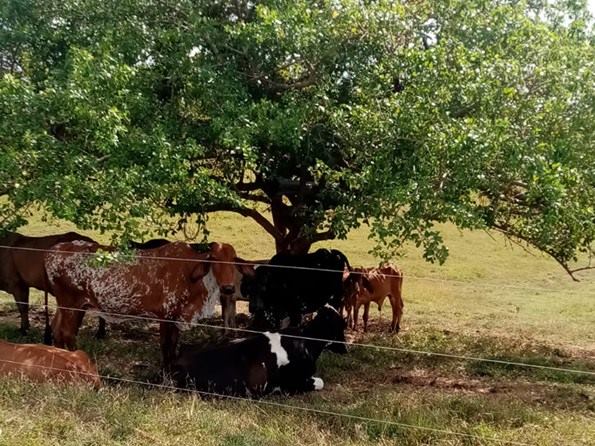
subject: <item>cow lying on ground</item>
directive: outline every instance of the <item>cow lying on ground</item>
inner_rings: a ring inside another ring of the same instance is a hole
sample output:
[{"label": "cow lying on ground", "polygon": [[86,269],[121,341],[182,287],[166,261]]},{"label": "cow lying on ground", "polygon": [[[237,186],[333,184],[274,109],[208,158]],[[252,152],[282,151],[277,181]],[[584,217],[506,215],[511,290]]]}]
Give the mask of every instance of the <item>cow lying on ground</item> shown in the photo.
[{"label": "cow lying on ground", "polygon": [[[294,328],[273,333],[267,332],[247,338],[233,340],[224,345],[204,350],[193,346],[183,346],[173,366],[173,378],[178,387],[188,387],[204,392],[257,398],[277,390],[290,394],[323,389],[323,380],[315,377],[316,363],[323,349],[327,348],[338,353],[346,353],[344,332],[346,323],[340,313],[328,304],[319,310],[315,318],[300,329]],[[338,343],[296,338],[283,336],[285,334],[340,342]]]},{"label": "cow lying on ground", "polygon": [[298,326],[302,321],[303,315],[313,312],[327,303],[338,309],[342,306],[344,292],[343,281],[348,277],[350,267],[347,259],[344,254],[337,250],[320,249],[312,253],[303,255],[277,254],[270,261],[268,266],[263,265],[255,270],[253,277],[245,276],[242,281],[242,294],[250,299],[249,310],[254,316],[254,327],[258,329],[278,329],[282,327],[282,321],[288,317],[290,326]]},{"label": "cow lying on ground", "polygon": [[13,295],[17,304],[21,318],[21,332],[26,333],[30,326],[28,317],[29,305],[29,287],[36,288],[46,293],[46,309],[47,307],[47,292],[52,292],[48,288],[44,266],[44,252],[39,250],[48,250],[58,243],[76,240],[93,241],[89,238],[74,232],[42,237],[29,237],[17,233],[9,232],[0,238],[0,245],[13,248],[0,248],[0,289]]},{"label": "cow lying on ground", "polygon": [[[210,286],[232,291],[235,265],[206,262],[212,259],[216,260],[221,252],[235,252],[230,245],[216,243],[208,253],[199,253],[186,243],[176,242],[152,249],[138,251],[131,261],[103,266],[90,266],[89,257],[99,249],[110,250],[111,248],[92,243],[76,242],[62,243],[56,246],[62,253],[47,253],[45,262],[48,278],[57,300],[59,308],[52,322],[52,328],[55,346],[71,348],[76,348],[76,337],[86,310],[95,310],[106,319],[121,314],[168,320],[160,323],[161,346],[164,366],[168,367],[174,357],[179,335],[179,323],[193,323],[203,318],[212,316],[216,302],[206,289]],[[212,271],[212,280],[202,281]]]},{"label": "cow lying on ground", "polygon": [[38,344],[15,344],[0,340],[0,376],[23,376],[38,382],[52,381],[74,383],[90,383],[97,389],[100,385],[100,381],[96,367],[85,352],[79,350],[72,352],[57,348]]},{"label": "cow lying on ground", "polygon": [[[395,265],[389,264],[376,268],[354,268],[346,286],[346,293],[345,306],[348,318],[348,323],[355,330],[357,329],[358,319],[358,313],[360,306],[364,306],[363,320],[364,324],[364,331],[367,331],[370,303],[375,302],[378,306],[379,311],[381,311],[382,305],[388,295],[392,309],[392,321],[390,331],[399,332],[402,315],[404,306],[402,296],[402,292],[403,274]],[[353,318],[350,314],[353,309]]]}]

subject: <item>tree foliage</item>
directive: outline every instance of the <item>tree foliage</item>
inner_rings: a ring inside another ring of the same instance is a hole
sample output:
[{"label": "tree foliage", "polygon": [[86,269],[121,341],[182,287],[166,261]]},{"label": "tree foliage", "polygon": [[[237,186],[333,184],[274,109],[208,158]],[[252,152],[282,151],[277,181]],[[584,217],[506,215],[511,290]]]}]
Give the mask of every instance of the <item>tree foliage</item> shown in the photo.
[{"label": "tree foliage", "polygon": [[[548,253],[568,269],[581,251],[592,254],[595,234],[595,49],[590,19],[583,1],[547,2],[502,0],[400,1],[328,0],[323,1],[127,0],[4,0],[0,10],[0,195],[0,225],[18,227],[27,215],[27,205],[41,203],[50,214],[75,222],[79,227],[113,231],[126,237],[144,235],[141,222],[149,220],[154,231],[164,233],[172,229],[170,216],[206,218],[207,213],[226,209],[254,219],[275,238],[278,250],[305,251],[315,241],[339,237],[362,224],[369,224],[380,255],[390,256],[409,240],[422,247],[428,261],[443,261],[448,255],[436,224],[451,221],[461,228],[496,230]],[[271,210],[272,221],[262,213],[263,205]]]}]

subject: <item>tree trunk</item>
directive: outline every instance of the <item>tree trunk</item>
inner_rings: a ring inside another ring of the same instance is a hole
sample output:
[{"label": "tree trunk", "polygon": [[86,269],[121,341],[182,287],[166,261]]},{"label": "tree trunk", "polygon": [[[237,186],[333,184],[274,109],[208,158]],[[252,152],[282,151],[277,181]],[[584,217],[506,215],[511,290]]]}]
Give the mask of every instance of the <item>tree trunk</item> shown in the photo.
[{"label": "tree trunk", "polygon": [[302,254],[307,254],[313,242],[305,238],[301,237],[294,237],[290,232],[280,240],[275,240],[276,251],[277,253],[286,252],[297,255]]}]

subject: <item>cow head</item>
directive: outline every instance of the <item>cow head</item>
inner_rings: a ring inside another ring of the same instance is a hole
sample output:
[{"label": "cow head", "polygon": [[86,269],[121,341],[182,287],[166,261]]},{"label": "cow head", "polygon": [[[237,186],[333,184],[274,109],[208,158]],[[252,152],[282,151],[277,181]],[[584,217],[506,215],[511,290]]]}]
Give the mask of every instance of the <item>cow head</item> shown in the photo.
[{"label": "cow head", "polygon": [[371,293],[373,292],[373,287],[371,282],[367,276],[366,272],[364,268],[353,268],[351,273],[345,282],[344,281],[345,297],[346,301],[354,301],[358,294],[364,291]]},{"label": "cow head", "polygon": [[226,327],[235,327],[235,313],[236,301],[235,297],[236,287],[236,267],[234,263],[237,257],[235,250],[231,245],[224,243],[213,242],[208,245],[208,263],[213,277],[219,290],[219,296],[224,322]]},{"label": "cow head", "polygon": [[309,325],[305,328],[304,335],[308,337],[323,339],[337,342],[330,342],[324,347],[335,353],[344,354],[348,352],[345,343],[346,340],[345,335],[346,323],[339,311],[331,305],[327,304],[318,310],[316,316]]}]

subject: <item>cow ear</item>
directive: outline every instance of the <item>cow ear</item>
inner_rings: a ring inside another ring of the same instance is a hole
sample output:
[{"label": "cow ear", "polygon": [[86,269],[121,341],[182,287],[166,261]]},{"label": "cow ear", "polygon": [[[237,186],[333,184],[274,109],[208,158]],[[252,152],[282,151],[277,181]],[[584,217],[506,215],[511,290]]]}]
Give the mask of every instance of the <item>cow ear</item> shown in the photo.
[{"label": "cow ear", "polygon": [[237,269],[242,275],[246,275],[252,277],[255,275],[255,270],[253,265],[238,257],[236,257],[233,259]]},{"label": "cow ear", "polygon": [[350,277],[351,272],[349,268],[347,267],[345,267],[342,276],[342,280],[345,281]]},{"label": "cow ear", "polygon": [[210,263],[206,262],[197,262],[197,264],[193,270],[191,276],[191,280],[193,281],[197,281],[201,279],[206,275],[208,274],[210,267]]}]

